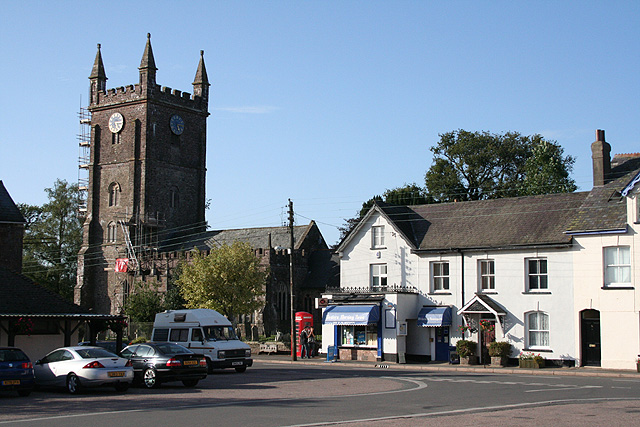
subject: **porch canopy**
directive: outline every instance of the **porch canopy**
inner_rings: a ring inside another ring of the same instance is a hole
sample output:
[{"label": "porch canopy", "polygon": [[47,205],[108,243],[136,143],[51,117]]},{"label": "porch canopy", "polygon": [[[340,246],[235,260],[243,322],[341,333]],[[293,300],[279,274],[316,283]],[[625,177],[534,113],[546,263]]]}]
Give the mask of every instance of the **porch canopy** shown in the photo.
[{"label": "porch canopy", "polygon": [[426,327],[436,327],[451,326],[452,322],[452,316],[451,307],[447,306],[445,307],[423,307],[418,314],[417,322],[417,326]]},{"label": "porch canopy", "polygon": [[322,324],[345,325],[366,325],[379,323],[380,318],[380,311],[378,305],[342,305],[338,306],[329,306],[324,310]]}]

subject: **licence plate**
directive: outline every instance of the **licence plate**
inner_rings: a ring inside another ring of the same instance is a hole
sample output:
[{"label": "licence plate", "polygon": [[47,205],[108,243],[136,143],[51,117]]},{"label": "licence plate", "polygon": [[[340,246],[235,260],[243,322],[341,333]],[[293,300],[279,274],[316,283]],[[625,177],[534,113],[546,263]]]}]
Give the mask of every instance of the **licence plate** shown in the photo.
[{"label": "licence plate", "polygon": [[195,360],[186,360],[182,363],[185,365],[197,365],[199,362]]},{"label": "licence plate", "polygon": [[243,362],[241,361],[234,361],[233,363],[232,361],[232,366],[242,366],[243,364]]},{"label": "licence plate", "polygon": [[115,371],[111,372],[108,372],[108,376],[111,377],[123,377],[125,376],[125,372],[123,371]]},{"label": "licence plate", "polygon": [[20,384],[20,380],[4,380],[3,382],[2,380],[2,385],[18,385]]}]

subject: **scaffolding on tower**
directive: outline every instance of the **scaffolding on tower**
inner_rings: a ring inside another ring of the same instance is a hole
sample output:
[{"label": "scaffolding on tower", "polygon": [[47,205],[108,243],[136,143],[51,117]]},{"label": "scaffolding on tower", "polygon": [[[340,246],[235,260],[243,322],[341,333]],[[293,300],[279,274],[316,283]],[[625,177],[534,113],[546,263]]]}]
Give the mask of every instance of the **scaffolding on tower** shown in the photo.
[{"label": "scaffolding on tower", "polygon": [[81,219],[85,218],[87,211],[87,203],[89,180],[90,152],[91,140],[91,113],[85,108],[80,107],[78,115],[80,128],[77,137],[79,143],[78,170],[78,215]]}]

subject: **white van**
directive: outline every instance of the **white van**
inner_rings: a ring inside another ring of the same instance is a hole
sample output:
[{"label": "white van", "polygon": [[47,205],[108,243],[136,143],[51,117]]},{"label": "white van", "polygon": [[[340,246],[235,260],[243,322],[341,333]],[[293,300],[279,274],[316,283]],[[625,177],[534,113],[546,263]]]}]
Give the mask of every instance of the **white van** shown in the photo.
[{"label": "white van", "polygon": [[214,310],[208,309],[186,309],[182,310],[170,310],[156,314],[151,341],[158,342],[171,342],[179,344],[190,349],[195,353],[204,355],[207,360],[210,373],[213,369],[234,368],[238,372],[245,372],[247,367],[252,366],[251,351],[250,346],[242,341],[236,336],[231,323],[226,317]]}]

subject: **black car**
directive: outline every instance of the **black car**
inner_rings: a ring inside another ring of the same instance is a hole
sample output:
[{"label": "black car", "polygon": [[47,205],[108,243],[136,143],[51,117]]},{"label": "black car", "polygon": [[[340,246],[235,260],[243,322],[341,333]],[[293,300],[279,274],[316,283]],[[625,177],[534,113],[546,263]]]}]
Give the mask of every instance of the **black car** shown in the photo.
[{"label": "black car", "polygon": [[199,381],[207,377],[207,364],[205,358],[180,345],[169,343],[142,343],[128,346],[121,351],[121,357],[131,360],[134,370],[134,382],[141,382],[146,388],[154,388],[165,382],[180,381],[187,387],[195,387]]},{"label": "black car", "polygon": [[35,383],[33,366],[30,360],[26,354],[18,348],[10,347],[0,347],[0,390],[16,390],[20,396],[28,396],[34,388]]}]

